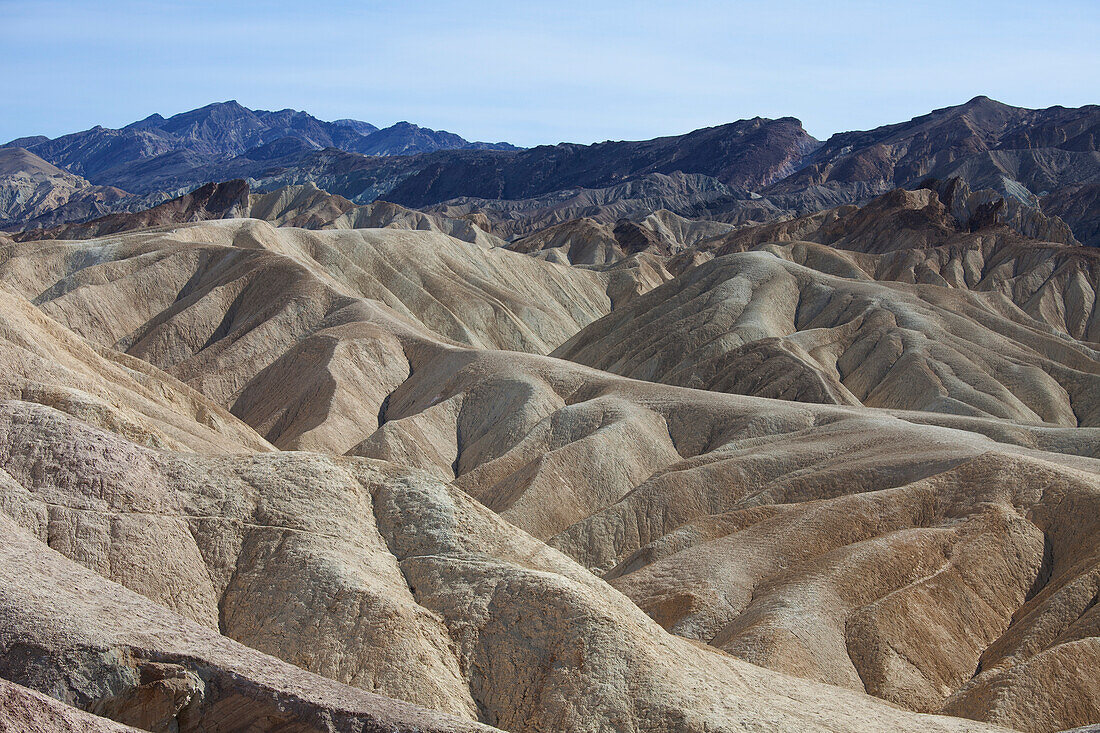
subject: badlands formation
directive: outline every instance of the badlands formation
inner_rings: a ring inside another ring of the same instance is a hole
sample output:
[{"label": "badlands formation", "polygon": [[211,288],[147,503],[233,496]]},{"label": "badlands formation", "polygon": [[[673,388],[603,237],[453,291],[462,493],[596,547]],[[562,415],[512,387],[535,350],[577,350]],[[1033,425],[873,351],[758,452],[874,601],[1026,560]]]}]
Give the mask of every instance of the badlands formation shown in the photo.
[{"label": "badlands formation", "polygon": [[[857,185],[835,159],[846,146],[815,146],[792,120],[751,121],[637,149],[434,152],[438,187],[461,184],[454,160],[476,168],[499,153],[506,184],[563,155],[574,167],[480,207],[474,194],[418,209],[329,193],[311,181],[268,188],[256,179],[215,182],[139,210],[50,223],[0,236],[0,687],[0,731],[154,731],[1008,731],[1051,733],[1100,722],[1100,255],[1048,206],[951,175],[893,189],[930,158],[927,130],[967,146],[971,169],[1022,158],[1021,124],[1043,150],[1087,137],[1070,111],[1006,112],[985,99],[846,141],[858,159],[844,165],[876,173]],[[802,212],[735,192],[743,184],[826,205]],[[992,155],[966,137],[980,122],[1016,153]],[[260,145],[276,122],[304,134],[308,120],[255,113]],[[125,134],[171,141],[176,127],[161,119]],[[79,188],[64,171],[33,162],[40,175]],[[580,190],[543,191],[572,175]],[[680,169],[717,154],[706,172]],[[623,184],[624,158],[642,166]]]}]

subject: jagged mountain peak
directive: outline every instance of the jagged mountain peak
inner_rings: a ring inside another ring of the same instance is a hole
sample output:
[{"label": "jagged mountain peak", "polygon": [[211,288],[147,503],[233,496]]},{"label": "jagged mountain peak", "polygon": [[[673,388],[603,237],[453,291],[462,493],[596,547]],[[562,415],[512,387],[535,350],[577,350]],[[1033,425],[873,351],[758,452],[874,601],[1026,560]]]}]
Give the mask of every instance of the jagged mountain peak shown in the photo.
[{"label": "jagged mountain peak", "polygon": [[[505,144],[472,143],[452,133],[432,130],[404,122],[390,128],[381,136],[371,138],[381,131],[369,123],[347,119],[326,123],[303,111],[287,108],[275,111],[253,110],[232,99],[213,103],[168,117],[155,114],[119,129],[111,129],[98,125],[87,130],[54,138],[22,138],[9,144],[18,143],[52,163],[84,176],[93,182],[124,187],[145,193],[153,192],[165,177],[159,171],[168,171],[177,176],[182,155],[193,170],[243,155],[252,149],[286,137],[300,139],[311,149],[332,148],[375,155],[411,154],[450,148],[512,148]],[[198,180],[176,183],[185,186]],[[163,165],[151,162],[159,159]],[[146,181],[156,181],[151,187]]]}]

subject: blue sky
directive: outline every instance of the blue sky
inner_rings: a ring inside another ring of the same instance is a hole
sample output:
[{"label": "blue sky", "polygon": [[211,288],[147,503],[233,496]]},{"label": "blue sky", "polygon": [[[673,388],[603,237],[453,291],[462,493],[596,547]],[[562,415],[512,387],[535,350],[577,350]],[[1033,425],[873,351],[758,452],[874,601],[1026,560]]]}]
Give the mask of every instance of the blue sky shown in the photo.
[{"label": "blue sky", "polygon": [[672,2],[565,1],[551,2],[249,2],[138,2],[131,0],[0,0],[0,110],[0,141],[34,133],[54,136],[100,124],[114,128],[156,112],[167,115],[232,98],[251,108],[305,110],[324,119],[355,117],[383,126],[403,119],[482,140],[506,140],[520,145],[646,138],[754,116],[796,116],[816,137],[898,121],[983,94],[1013,105],[1035,107],[1100,103],[1100,16],[1096,0],[1065,2],[866,1]]}]

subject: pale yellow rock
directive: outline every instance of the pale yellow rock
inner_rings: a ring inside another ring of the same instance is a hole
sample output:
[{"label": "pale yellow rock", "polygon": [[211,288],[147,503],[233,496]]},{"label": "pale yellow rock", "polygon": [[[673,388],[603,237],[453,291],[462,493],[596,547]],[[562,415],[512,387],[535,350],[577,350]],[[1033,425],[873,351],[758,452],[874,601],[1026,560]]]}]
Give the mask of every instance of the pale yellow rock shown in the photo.
[{"label": "pale yellow rock", "polygon": [[212,452],[241,453],[273,449],[255,431],[207,398],[144,361],[88,343],[0,284],[0,396],[45,404],[122,435],[135,442],[152,446]]},{"label": "pale yellow rock", "polygon": [[[960,367],[953,393],[969,414],[807,403],[695,390],[630,379],[536,353],[482,348],[530,331],[546,344],[611,308],[613,269],[570,268],[428,232],[395,229],[315,232],[230,220],[87,241],[5,245],[0,270],[18,317],[0,342],[0,355],[32,353],[48,384],[105,397],[122,384],[125,400],[103,414],[13,388],[0,411],[0,508],[21,527],[13,562],[49,568],[6,587],[0,634],[78,627],[91,637],[125,622],[77,603],[73,588],[107,605],[113,580],[148,598],[137,618],[171,617],[156,635],[129,626],[113,649],[179,651],[167,629],[190,618],[194,659],[209,659],[232,638],[253,648],[338,681],[509,730],[979,730],[979,722],[914,714],[937,710],[1039,732],[1088,723],[1094,716],[1096,538],[1100,535],[1100,429],[1087,427],[1093,357],[1088,346],[1045,330],[1007,295],[874,280],[870,259],[794,244],[692,264],[679,278],[647,295],[636,290],[608,316],[681,306],[666,326],[628,318],[607,333],[609,350],[649,339],[689,345],[703,332],[782,335],[803,371],[843,395],[823,374],[848,369],[831,346],[889,329],[873,320],[893,318],[927,365]],[[139,682],[134,664],[108,660],[127,683],[85,694],[120,712],[147,698],[157,714],[184,715],[199,689],[186,674]],[[199,428],[197,401],[233,411],[216,430]],[[55,634],[38,646],[51,674],[66,669]],[[117,372],[110,348],[125,350],[157,365]],[[278,447],[318,451],[272,453],[263,441],[241,449],[247,422]],[[833,322],[806,329],[800,308],[819,301]],[[897,399],[910,399],[917,369],[894,381]],[[299,681],[305,699],[341,687]],[[656,297],[698,286],[696,300]],[[975,263],[962,258],[957,275],[973,281]],[[847,321],[858,295],[871,303]],[[85,567],[67,570],[55,550]],[[683,347],[669,357],[700,363]],[[1047,351],[1039,364],[1014,357]],[[855,367],[877,361],[850,353]]]},{"label": "pale yellow rock", "polygon": [[700,265],[677,279],[640,296],[578,333],[555,351],[554,355],[636,378],[707,389],[803,401],[929,411],[1076,426],[1100,426],[1100,353],[1092,343],[1076,342],[1043,328],[1001,295],[927,285],[909,285],[830,275],[760,251],[726,255]]},{"label": "pale yellow rock", "polygon": [[[212,586],[233,567],[220,604],[225,634],[335,678],[516,731],[639,728],[654,730],[754,730],[784,728],[844,730],[985,730],[983,725],[958,719],[915,716],[868,697],[782,677],[666,633],[635,606],[578,565],[503,520],[462,493],[431,478],[378,463],[305,454],[272,455],[245,461],[164,454],[143,456],[145,476],[172,475],[171,491],[204,548]],[[0,589],[0,650],[8,650],[0,672],[14,675],[12,645],[43,644],[61,659],[40,659],[34,673],[20,672],[17,681],[37,684],[47,669],[67,670],[90,644],[135,653],[145,637],[163,659],[202,658],[207,666],[172,672],[185,686],[155,708],[201,718],[225,691],[224,682],[212,687],[210,667],[252,678],[262,655],[231,643],[128,595],[112,594],[88,572],[66,568],[62,558],[5,519],[0,561],[20,569],[20,579]],[[99,470],[111,476],[114,452],[92,462],[82,451],[124,443],[40,406],[7,403],[7,416],[31,415],[38,428],[27,436],[65,464],[48,473],[57,477],[29,492],[29,506],[46,492],[64,504],[81,500],[80,484],[64,477]],[[101,676],[91,687],[71,682],[67,692],[101,712],[132,710],[138,696],[156,700],[144,679],[113,683]],[[130,514],[128,491],[106,479],[99,512],[120,520]],[[165,558],[147,542],[129,544],[137,564],[162,568]],[[258,682],[276,686],[305,683],[277,666]],[[117,577],[135,590],[155,595],[155,589],[139,576]],[[247,481],[253,492],[231,486],[234,473]],[[92,558],[79,550],[69,555],[84,565]],[[25,472],[10,463],[5,470],[18,480]],[[138,471],[132,447],[127,475]],[[135,676],[102,657],[98,663]],[[323,702],[306,692],[306,705]]]}]

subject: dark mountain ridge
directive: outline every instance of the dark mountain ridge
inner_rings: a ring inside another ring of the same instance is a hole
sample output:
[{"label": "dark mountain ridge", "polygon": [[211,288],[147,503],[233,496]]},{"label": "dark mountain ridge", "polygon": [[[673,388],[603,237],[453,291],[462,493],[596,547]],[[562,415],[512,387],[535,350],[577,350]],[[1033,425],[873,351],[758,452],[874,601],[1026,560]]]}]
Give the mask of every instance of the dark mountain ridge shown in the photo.
[{"label": "dark mountain ridge", "polygon": [[848,203],[898,187],[914,186],[926,177],[947,178],[966,168],[963,176],[972,187],[994,187],[1004,194],[1024,200],[1051,192],[1047,187],[1088,183],[1100,177],[1100,156],[1096,155],[1100,129],[1100,106],[1090,105],[1075,109],[1059,107],[1037,110],[1010,106],[980,95],[961,105],[939,109],[905,122],[863,131],[837,133],[806,158],[805,165],[792,175],[774,184],[762,193],[804,211],[820,209],[822,202]]},{"label": "dark mountain ridge", "polygon": [[[866,202],[896,187],[915,188],[928,178],[962,180],[973,190],[989,190],[1028,207],[1061,216],[1083,244],[1100,244],[1094,203],[1100,179],[1100,106],[1032,110],[977,96],[965,104],[939,109],[908,121],[864,131],[838,133],[822,143],[808,134],[796,118],[750,119],[651,140],[548,145],[522,150],[466,141],[457,136],[402,122],[380,131],[355,119],[323,122],[303,112],[249,110],[234,102],[211,105],[166,119],[157,114],[119,130],[99,128],[55,139],[22,138],[22,146],[52,163],[79,173],[93,183],[108,184],[139,195],[180,194],[206,183],[243,178],[257,191],[308,183],[362,205],[381,198],[409,207],[458,207],[471,212],[483,207],[490,218],[514,220],[527,210],[553,211],[557,201],[575,200],[577,215],[616,219],[627,212],[608,196],[637,194],[622,184],[675,174],[705,177],[715,183],[643,203],[687,216],[704,216],[734,223],[750,219],[796,216],[847,204]],[[539,227],[522,223],[505,227],[516,235],[532,233]],[[726,186],[730,193],[716,199],[713,186]],[[544,225],[562,220],[558,214],[549,214]]]},{"label": "dark mountain ridge", "polygon": [[609,188],[657,174],[705,175],[738,193],[737,198],[748,198],[751,191],[796,171],[805,156],[819,145],[793,117],[774,120],[756,118],[653,140],[604,142],[591,145],[564,143],[513,151],[464,149],[442,150],[421,155],[378,157],[362,156],[333,148],[299,153],[288,146],[277,155],[255,149],[219,167],[195,171],[185,180],[171,180],[174,185],[189,185],[216,178],[241,177],[254,180],[258,191],[309,182],[362,204],[381,197],[405,206],[420,207],[455,199],[517,200],[585,189]]},{"label": "dark mountain ridge", "polygon": [[452,133],[432,130],[403,122],[383,131],[367,122],[352,120],[324,122],[304,112],[288,109],[276,111],[252,110],[231,99],[165,118],[157,113],[117,130],[100,126],[52,139],[37,136],[17,139],[7,145],[23,147],[50,162],[97,183],[116,186],[141,193],[152,190],[143,183],[145,176],[162,168],[178,169],[181,157],[190,169],[229,160],[257,147],[285,139],[297,140],[308,150],[332,148],[373,155],[408,154],[426,152],[446,147],[513,148],[506,143],[471,143]]},{"label": "dark mountain ridge", "polygon": [[[901,123],[864,131],[839,133],[823,143],[814,140],[793,117],[769,121],[758,118],[647,141],[542,146],[515,152],[447,150],[406,159],[365,160],[321,150],[296,162],[287,158],[265,171],[233,169],[232,175],[252,177],[259,188],[309,182],[364,204],[379,197],[411,207],[459,205],[473,211],[481,201],[486,208],[516,210],[492,202],[576,197],[581,191],[604,190],[655,174],[705,175],[760,202],[759,208],[791,216],[873,199],[897,187],[915,188],[928,178],[963,180],[972,190],[990,190],[1030,208],[1052,207],[1051,213],[1062,216],[1083,244],[1100,244],[1091,205],[1100,176],[1100,153],[1097,149],[1100,107],[1029,109],[1012,106],[978,96],[965,104],[943,108]],[[731,199],[729,213],[707,201],[691,202],[679,197],[660,206],[684,215],[738,216],[745,204]]]},{"label": "dark mountain ridge", "polygon": [[451,151],[434,154],[418,173],[402,181],[389,196],[402,205],[422,206],[461,196],[514,199],[531,197],[567,188],[602,188],[653,173],[697,173],[712,176],[728,186],[749,190],[761,187],[793,173],[806,155],[821,145],[803,129],[799,120],[789,117],[773,120],[758,117],[687,133],[643,141],[605,142],[587,146],[567,143],[533,148],[508,155],[480,155]]}]

